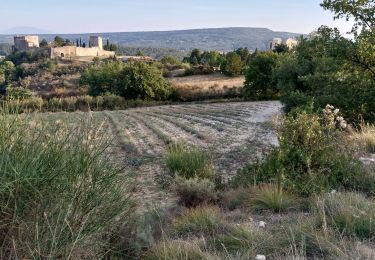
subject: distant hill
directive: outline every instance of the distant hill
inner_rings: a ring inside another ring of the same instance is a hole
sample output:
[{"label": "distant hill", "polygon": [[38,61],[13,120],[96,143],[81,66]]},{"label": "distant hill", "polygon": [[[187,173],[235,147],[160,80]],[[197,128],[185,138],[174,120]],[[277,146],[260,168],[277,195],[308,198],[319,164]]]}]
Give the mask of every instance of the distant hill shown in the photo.
[{"label": "distant hill", "polygon": [[[263,28],[219,28],[217,29],[199,29],[171,31],[137,32],[94,33],[88,34],[58,34],[61,36],[72,40],[78,38],[87,41],[89,35],[101,35],[102,37],[120,45],[131,47],[143,47],[170,48],[182,51],[188,51],[195,48],[206,50],[230,51],[240,47],[247,47],[252,50],[258,49],[263,50],[267,49],[270,41],[276,37],[286,39],[300,36],[301,34],[286,32],[278,32]],[[53,34],[40,34],[40,38],[45,38],[49,41],[52,41],[55,35]],[[12,38],[6,35],[0,35],[0,42],[9,42]]]},{"label": "distant hill", "polygon": [[4,31],[0,31],[0,34],[37,34],[52,34],[53,32],[46,30],[38,28],[32,27],[23,26],[21,27],[14,27]]}]

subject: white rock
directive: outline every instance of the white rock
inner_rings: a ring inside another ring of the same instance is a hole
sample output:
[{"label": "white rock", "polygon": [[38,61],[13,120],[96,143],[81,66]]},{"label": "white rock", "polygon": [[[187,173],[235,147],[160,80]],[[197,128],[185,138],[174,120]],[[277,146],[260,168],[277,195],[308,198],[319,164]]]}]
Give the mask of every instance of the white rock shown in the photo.
[{"label": "white rock", "polygon": [[266,256],[262,255],[256,255],[256,258],[254,259],[259,260],[266,260]]},{"label": "white rock", "polygon": [[337,191],[335,190],[333,190],[330,192],[332,195],[337,194]]},{"label": "white rock", "polygon": [[258,226],[260,227],[258,228],[265,228],[266,226],[266,222],[262,221],[260,221]]}]

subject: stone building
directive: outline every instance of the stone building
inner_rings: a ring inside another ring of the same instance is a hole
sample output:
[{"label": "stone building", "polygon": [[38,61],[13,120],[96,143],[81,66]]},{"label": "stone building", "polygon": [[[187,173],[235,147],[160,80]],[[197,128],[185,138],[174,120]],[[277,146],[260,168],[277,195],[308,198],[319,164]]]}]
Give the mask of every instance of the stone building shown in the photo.
[{"label": "stone building", "polygon": [[14,50],[17,51],[27,51],[28,49],[35,48],[39,48],[39,37],[37,36],[32,36],[28,35],[30,36],[15,36],[14,39]]},{"label": "stone building", "polygon": [[283,43],[283,40],[280,38],[274,38],[270,43],[270,49],[273,50],[277,47],[275,46],[277,46]]},{"label": "stone building", "polygon": [[52,47],[51,50],[51,58],[59,57],[63,58],[86,57],[111,57],[115,56],[115,52],[111,51],[107,51],[103,50],[103,41],[101,37],[97,36],[90,36],[89,41],[89,47],[84,48],[84,47],[69,46],[57,47]]},{"label": "stone building", "polygon": [[283,40],[280,38],[274,38],[270,43],[270,50],[274,50],[278,45],[284,44],[290,49],[291,49],[298,45],[298,41],[294,39],[290,38],[286,39],[287,40]]},{"label": "stone building", "polygon": [[89,43],[90,41],[90,46],[93,47],[97,47],[101,50],[103,50],[103,42],[102,37],[96,36],[90,36]]}]

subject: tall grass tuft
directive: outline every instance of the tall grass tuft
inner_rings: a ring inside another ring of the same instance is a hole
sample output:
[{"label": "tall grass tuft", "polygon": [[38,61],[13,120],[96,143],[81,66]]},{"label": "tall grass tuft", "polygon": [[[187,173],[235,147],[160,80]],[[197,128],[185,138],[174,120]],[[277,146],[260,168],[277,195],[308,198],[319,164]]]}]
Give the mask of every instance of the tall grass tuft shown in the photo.
[{"label": "tall grass tuft", "polygon": [[173,144],[168,147],[166,159],[166,164],[169,169],[173,175],[178,175],[187,179],[195,178],[210,179],[214,178],[214,171],[212,161],[210,156],[206,152],[196,148],[189,149],[185,146],[181,144]]},{"label": "tall grass tuft", "polygon": [[198,246],[192,243],[176,241],[169,241],[158,244],[150,250],[144,255],[143,259],[148,260],[157,260],[161,259],[166,260],[200,260],[213,259],[208,255],[203,252]]},{"label": "tall grass tuft", "polygon": [[365,124],[363,123],[360,130],[352,133],[351,138],[358,142],[362,148],[363,147],[366,151],[366,152],[373,153],[375,153],[375,125]]},{"label": "tall grass tuft", "polygon": [[339,230],[339,231],[348,235],[354,236],[360,239],[367,239],[371,240],[375,238],[375,202],[360,194],[354,193],[339,193],[341,194],[327,195],[320,198],[317,203],[317,210],[320,222],[322,223],[323,228],[331,228]]},{"label": "tall grass tuft", "polygon": [[224,219],[224,217],[220,209],[216,207],[212,206],[202,206],[204,207],[199,207],[188,210],[185,214],[175,219],[172,226],[173,233],[179,236],[200,235],[206,234],[207,235],[211,235],[225,228],[227,224]]},{"label": "tall grass tuft", "polygon": [[33,121],[32,116],[16,115],[3,106],[0,113],[0,259],[44,259],[99,258],[111,252],[109,241],[113,231],[119,223],[126,223],[132,209],[132,204],[127,186],[122,183],[121,169],[112,163],[106,152],[108,148],[108,138],[102,137],[100,128],[92,128],[90,120],[77,125],[68,127],[62,122],[46,123]]},{"label": "tall grass tuft", "polygon": [[261,187],[255,192],[255,196],[251,200],[251,207],[256,210],[270,210],[276,213],[280,213],[286,211],[296,204],[296,199],[291,195],[275,185],[266,185]]}]

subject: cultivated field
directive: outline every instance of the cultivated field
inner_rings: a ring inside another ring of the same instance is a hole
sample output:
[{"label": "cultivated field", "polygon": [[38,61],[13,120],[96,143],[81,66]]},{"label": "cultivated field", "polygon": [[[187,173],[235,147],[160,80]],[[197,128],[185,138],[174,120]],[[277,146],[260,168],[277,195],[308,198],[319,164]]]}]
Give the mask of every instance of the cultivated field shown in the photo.
[{"label": "cultivated field", "polygon": [[[95,112],[91,114],[98,125],[111,132],[114,138],[113,152],[117,161],[124,165],[127,171],[133,172],[136,176],[137,184],[136,194],[141,199],[138,201],[151,204],[141,208],[145,209],[157,202],[159,206],[172,202],[174,198],[166,199],[171,195],[161,188],[157,180],[167,173],[164,164],[164,156],[167,145],[172,142],[184,143],[190,146],[195,146],[205,149],[211,154],[216,169],[224,178],[233,176],[239,168],[252,161],[259,159],[265,151],[278,143],[272,128],[271,120],[280,113],[281,103],[276,102],[250,102],[199,104],[194,104],[140,108],[123,111],[115,111]],[[86,113],[78,112],[76,113],[57,113],[47,115],[52,120],[60,120],[75,123],[81,118],[86,117]]]}]

